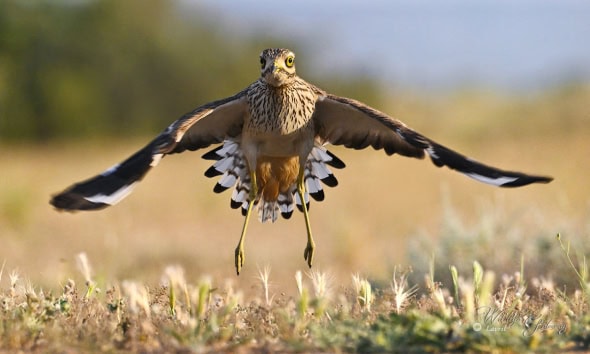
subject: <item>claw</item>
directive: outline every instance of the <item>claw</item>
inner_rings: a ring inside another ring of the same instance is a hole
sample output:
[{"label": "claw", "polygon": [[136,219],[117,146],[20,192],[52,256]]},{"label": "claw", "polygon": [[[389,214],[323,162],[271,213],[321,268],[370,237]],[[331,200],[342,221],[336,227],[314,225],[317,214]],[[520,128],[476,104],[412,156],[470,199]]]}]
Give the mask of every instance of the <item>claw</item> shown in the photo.
[{"label": "claw", "polygon": [[237,275],[239,275],[242,267],[244,263],[245,258],[245,254],[243,248],[241,248],[238,246],[235,250],[235,264]]},{"label": "claw", "polygon": [[312,266],[314,251],[315,247],[313,243],[309,243],[309,241],[304,251],[304,258],[307,262],[310,269]]}]

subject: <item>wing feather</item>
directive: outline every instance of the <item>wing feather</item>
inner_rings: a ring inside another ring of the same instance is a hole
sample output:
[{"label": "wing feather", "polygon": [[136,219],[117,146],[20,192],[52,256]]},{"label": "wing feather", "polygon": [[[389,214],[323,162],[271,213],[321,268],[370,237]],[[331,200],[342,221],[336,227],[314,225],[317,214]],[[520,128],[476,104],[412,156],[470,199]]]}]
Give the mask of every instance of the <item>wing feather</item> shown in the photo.
[{"label": "wing feather", "polygon": [[114,166],[98,175],[73,185],[53,196],[50,202],[57,209],[70,211],[81,210],[97,210],[116,204],[130,193],[135,185],[167,154],[178,153],[187,150],[194,150],[218,143],[229,137],[235,137],[240,134],[244,119],[248,110],[245,90],[233,96],[206,104],[186,114],[174,122],[146,146],[121,163]]},{"label": "wing feather", "polygon": [[423,148],[410,144],[398,132],[408,129],[403,123],[357,101],[332,95],[327,95],[317,100],[314,120],[318,136],[323,140],[332,144],[345,146],[349,148],[362,149],[371,146],[376,149],[384,149],[386,153],[390,155],[397,153],[406,156],[420,158],[424,156]]},{"label": "wing feather", "polygon": [[246,95],[248,88],[234,96],[207,104],[198,108],[182,117],[171,125],[172,130],[177,144],[167,153],[178,153],[188,149],[192,151],[207,147],[212,144],[220,143],[227,138],[234,138],[240,135],[242,130],[244,119],[248,112],[248,105]]},{"label": "wing feather", "polygon": [[329,94],[324,94],[317,100],[314,121],[317,136],[320,141],[356,149],[361,149],[371,146],[376,149],[383,149],[389,155],[396,153],[411,157],[421,158],[427,153],[435,165],[439,167],[446,166],[480,182],[503,187],[518,187],[533,183],[547,183],[551,181],[552,177],[529,175],[518,172],[502,170],[476,161],[435,142],[408,127],[403,123],[358,101]]}]

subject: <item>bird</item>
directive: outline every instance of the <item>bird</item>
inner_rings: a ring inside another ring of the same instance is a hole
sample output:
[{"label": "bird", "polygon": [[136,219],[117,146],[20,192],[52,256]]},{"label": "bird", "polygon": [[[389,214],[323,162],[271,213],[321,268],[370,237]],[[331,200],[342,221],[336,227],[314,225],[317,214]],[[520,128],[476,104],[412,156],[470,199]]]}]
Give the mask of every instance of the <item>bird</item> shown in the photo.
[{"label": "bird", "polygon": [[290,218],[296,206],[303,213],[307,237],[304,259],[311,269],[316,246],[312,234],[309,213],[310,197],[317,201],[325,199],[322,185],[333,187],[339,183],[330,168],[339,169],[346,167],[344,162],[326,148],[330,145],[342,145],[347,148],[362,149],[370,146],[376,150],[383,150],[388,155],[398,154],[406,157],[424,158],[427,154],[436,167],[446,166],[480,182],[502,187],[519,187],[534,183],[549,183],[553,177],[532,175],[499,169],[476,161],[440,144],[412,129],[399,120],[356,100],[331,94],[299,77],[296,72],[294,51],[282,48],[269,48],[260,53],[260,77],[246,88],[232,96],[204,104],[176,120],[145,146],[122,162],[93,177],[72,185],[50,198],[50,204],[62,211],[99,210],[115,204],[128,196],[137,184],[164,156],[203,149],[215,144],[214,149],[205,153],[202,158],[216,162],[204,173],[208,177],[220,176],[213,192],[220,193],[233,187],[230,206],[235,209],[241,209],[244,219],[240,238],[234,253],[236,274],[240,274],[245,262],[244,242],[250,218],[256,205],[260,222],[275,222],[279,213],[286,219]]}]

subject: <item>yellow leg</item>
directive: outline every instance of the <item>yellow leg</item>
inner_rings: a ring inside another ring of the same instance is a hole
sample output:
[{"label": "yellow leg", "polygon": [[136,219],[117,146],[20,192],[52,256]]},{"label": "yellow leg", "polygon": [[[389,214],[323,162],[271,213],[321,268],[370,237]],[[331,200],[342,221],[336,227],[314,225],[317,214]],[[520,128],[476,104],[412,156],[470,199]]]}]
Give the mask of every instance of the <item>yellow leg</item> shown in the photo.
[{"label": "yellow leg", "polygon": [[249,202],[244,222],[240,239],[238,244],[235,250],[235,264],[237,275],[239,275],[245,260],[244,244],[245,236],[250,217],[254,204],[257,194],[257,188],[256,177],[255,173],[251,173],[251,189],[249,195]]},{"label": "yellow leg", "polygon": [[301,167],[299,173],[297,184],[297,188],[298,194],[302,203],[303,212],[305,220],[307,235],[307,243],[306,247],[304,251],[304,258],[307,262],[309,267],[311,268],[314,254],[315,244],[312,235],[311,227],[307,207],[304,196],[305,194],[304,169],[305,168]]}]

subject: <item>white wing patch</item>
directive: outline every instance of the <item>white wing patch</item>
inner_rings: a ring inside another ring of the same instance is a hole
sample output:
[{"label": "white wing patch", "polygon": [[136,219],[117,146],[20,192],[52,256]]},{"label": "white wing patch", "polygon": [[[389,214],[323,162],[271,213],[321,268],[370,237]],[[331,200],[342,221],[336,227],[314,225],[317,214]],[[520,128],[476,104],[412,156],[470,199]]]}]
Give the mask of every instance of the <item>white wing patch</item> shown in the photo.
[{"label": "white wing patch", "polygon": [[226,188],[226,189],[231,187],[236,183],[237,179],[235,175],[230,171],[226,171],[218,182],[219,185]]},{"label": "white wing patch", "polygon": [[497,178],[493,178],[484,176],[474,173],[463,173],[467,176],[481,182],[497,186],[502,186],[502,185],[516,181],[519,177],[512,177],[502,176]]},{"label": "white wing patch", "polygon": [[158,165],[161,160],[163,156],[163,154],[161,153],[157,154],[152,155],[152,160],[150,164],[151,167],[154,167]]},{"label": "white wing patch", "polygon": [[85,197],[83,198],[92,203],[114,205],[116,204],[130,194],[133,190],[137,182],[133,183],[125,186],[121,188],[113,193],[109,195],[103,194],[98,194],[93,196]]},{"label": "white wing patch", "polygon": [[103,176],[107,176],[111,174],[117,170],[120,166],[120,164],[116,164],[114,165],[103,172],[100,174]]},{"label": "white wing patch", "polygon": [[439,159],[439,157],[434,150],[435,149],[431,146],[430,146],[426,149],[427,151],[427,153],[432,157],[430,158]]}]

